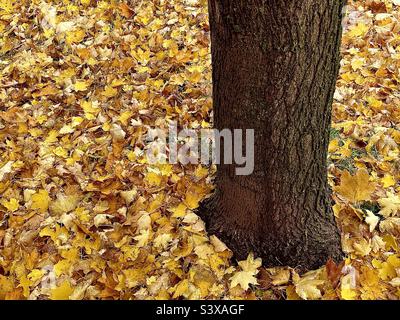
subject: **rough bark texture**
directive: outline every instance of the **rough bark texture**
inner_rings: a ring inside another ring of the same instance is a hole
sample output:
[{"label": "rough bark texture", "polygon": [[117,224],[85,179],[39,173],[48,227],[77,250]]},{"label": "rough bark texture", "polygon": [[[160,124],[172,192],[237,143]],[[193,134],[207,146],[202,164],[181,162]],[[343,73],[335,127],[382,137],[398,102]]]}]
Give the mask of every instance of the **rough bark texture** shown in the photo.
[{"label": "rough bark texture", "polygon": [[209,233],[216,234],[228,244],[238,259],[246,258],[250,250],[260,257],[266,266],[288,265],[304,270],[321,266],[331,257],[336,260],[342,257],[339,232],[332,212],[327,177],[327,156],[332,100],[339,67],[339,53],[341,34],[341,15],[343,4],[341,0],[209,0],[212,46],[214,121],[216,129],[255,129],[255,172],[249,176],[236,176],[233,165],[219,165],[216,178],[217,192],[200,210],[200,214],[206,222]]}]

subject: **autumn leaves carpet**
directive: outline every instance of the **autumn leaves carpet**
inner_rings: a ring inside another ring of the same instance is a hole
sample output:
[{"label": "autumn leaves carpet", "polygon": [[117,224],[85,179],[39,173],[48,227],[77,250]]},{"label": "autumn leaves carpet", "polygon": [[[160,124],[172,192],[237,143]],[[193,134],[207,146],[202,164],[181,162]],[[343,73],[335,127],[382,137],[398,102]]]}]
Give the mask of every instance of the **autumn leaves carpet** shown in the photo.
[{"label": "autumn leaves carpet", "polygon": [[167,127],[170,119],[190,128],[209,128],[212,109],[207,4],[205,0],[103,1],[0,0],[0,299],[205,299],[228,298],[255,299],[400,299],[400,260],[398,244],[400,233],[400,177],[399,146],[400,100],[399,81],[400,53],[400,3],[396,0],[366,0],[349,2],[342,48],[343,59],[333,109],[333,127],[331,132],[329,178],[334,194],[336,217],[342,230],[343,248],[348,257],[343,265],[330,264],[300,277],[295,270],[284,268],[262,269],[260,260],[250,255],[247,260],[235,264],[227,247],[215,237],[208,237],[203,222],[192,212],[203,198],[212,191],[212,169],[202,166],[150,165],[144,156],[144,136],[150,127]]}]

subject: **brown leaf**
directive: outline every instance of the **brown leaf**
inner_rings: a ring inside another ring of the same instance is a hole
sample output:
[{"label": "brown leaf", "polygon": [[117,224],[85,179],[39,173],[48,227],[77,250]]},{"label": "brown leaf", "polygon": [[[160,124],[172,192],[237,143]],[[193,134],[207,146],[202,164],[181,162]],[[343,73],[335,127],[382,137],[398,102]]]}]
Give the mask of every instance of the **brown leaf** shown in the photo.
[{"label": "brown leaf", "polygon": [[123,3],[119,5],[119,8],[121,12],[122,16],[126,17],[124,18],[129,18],[133,15],[134,11],[125,3]]},{"label": "brown leaf", "polygon": [[371,1],[367,1],[367,7],[369,7],[373,13],[386,13],[387,11],[387,9],[385,3],[381,1],[377,1],[373,0]]},{"label": "brown leaf", "polygon": [[326,265],[326,269],[328,277],[328,278],[331,282],[334,288],[336,288],[339,283],[341,275],[341,272],[344,266],[345,262],[345,261],[340,262],[338,265],[331,259],[329,259]]}]

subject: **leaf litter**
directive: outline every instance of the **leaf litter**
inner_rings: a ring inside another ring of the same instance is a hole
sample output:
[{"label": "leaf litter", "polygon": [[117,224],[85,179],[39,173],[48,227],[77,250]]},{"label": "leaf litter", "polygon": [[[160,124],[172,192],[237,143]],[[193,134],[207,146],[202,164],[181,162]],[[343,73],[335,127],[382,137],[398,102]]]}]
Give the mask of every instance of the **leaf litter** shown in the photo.
[{"label": "leaf litter", "polygon": [[0,0],[0,299],[315,299],[400,299],[400,260],[398,242],[400,235],[399,131],[400,3],[396,0],[349,0],[344,25],[341,69],[335,96],[331,141],[329,147],[329,180],[333,193],[335,215],[342,231],[343,249],[348,258],[338,265],[330,260],[323,268],[300,275],[292,268],[263,268],[261,260],[250,254],[246,260],[234,264],[231,251],[216,237],[207,235],[204,224],[194,212],[200,201],[212,192],[214,167],[149,164],[144,154],[144,138],[150,127],[167,127],[170,121],[177,121],[183,128],[212,128],[211,72],[207,0],[104,1],[80,0],[73,1],[23,0],[16,2]]}]

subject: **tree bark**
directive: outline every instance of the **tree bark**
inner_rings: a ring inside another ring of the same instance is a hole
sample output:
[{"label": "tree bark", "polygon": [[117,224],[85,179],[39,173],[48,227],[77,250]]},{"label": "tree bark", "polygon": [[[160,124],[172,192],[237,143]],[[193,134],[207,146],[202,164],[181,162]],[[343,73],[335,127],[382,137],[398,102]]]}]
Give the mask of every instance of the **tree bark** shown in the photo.
[{"label": "tree bark", "polygon": [[255,169],[253,174],[248,176],[236,176],[234,165],[217,165],[216,194],[200,208],[200,214],[206,222],[209,233],[218,235],[230,248],[238,259],[245,259],[250,251],[262,258],[265,266],[287,265],[305,270],[322,266],[330,257],[338,261],[342,256],[340,236],[332,211],[329,187],[327,183],[327,154],[331,116],[331,109],[340,60],[341,21],[343,0],[209,0],[212,52],[213,78],[214,124],[216,129],[255,129]]}]

